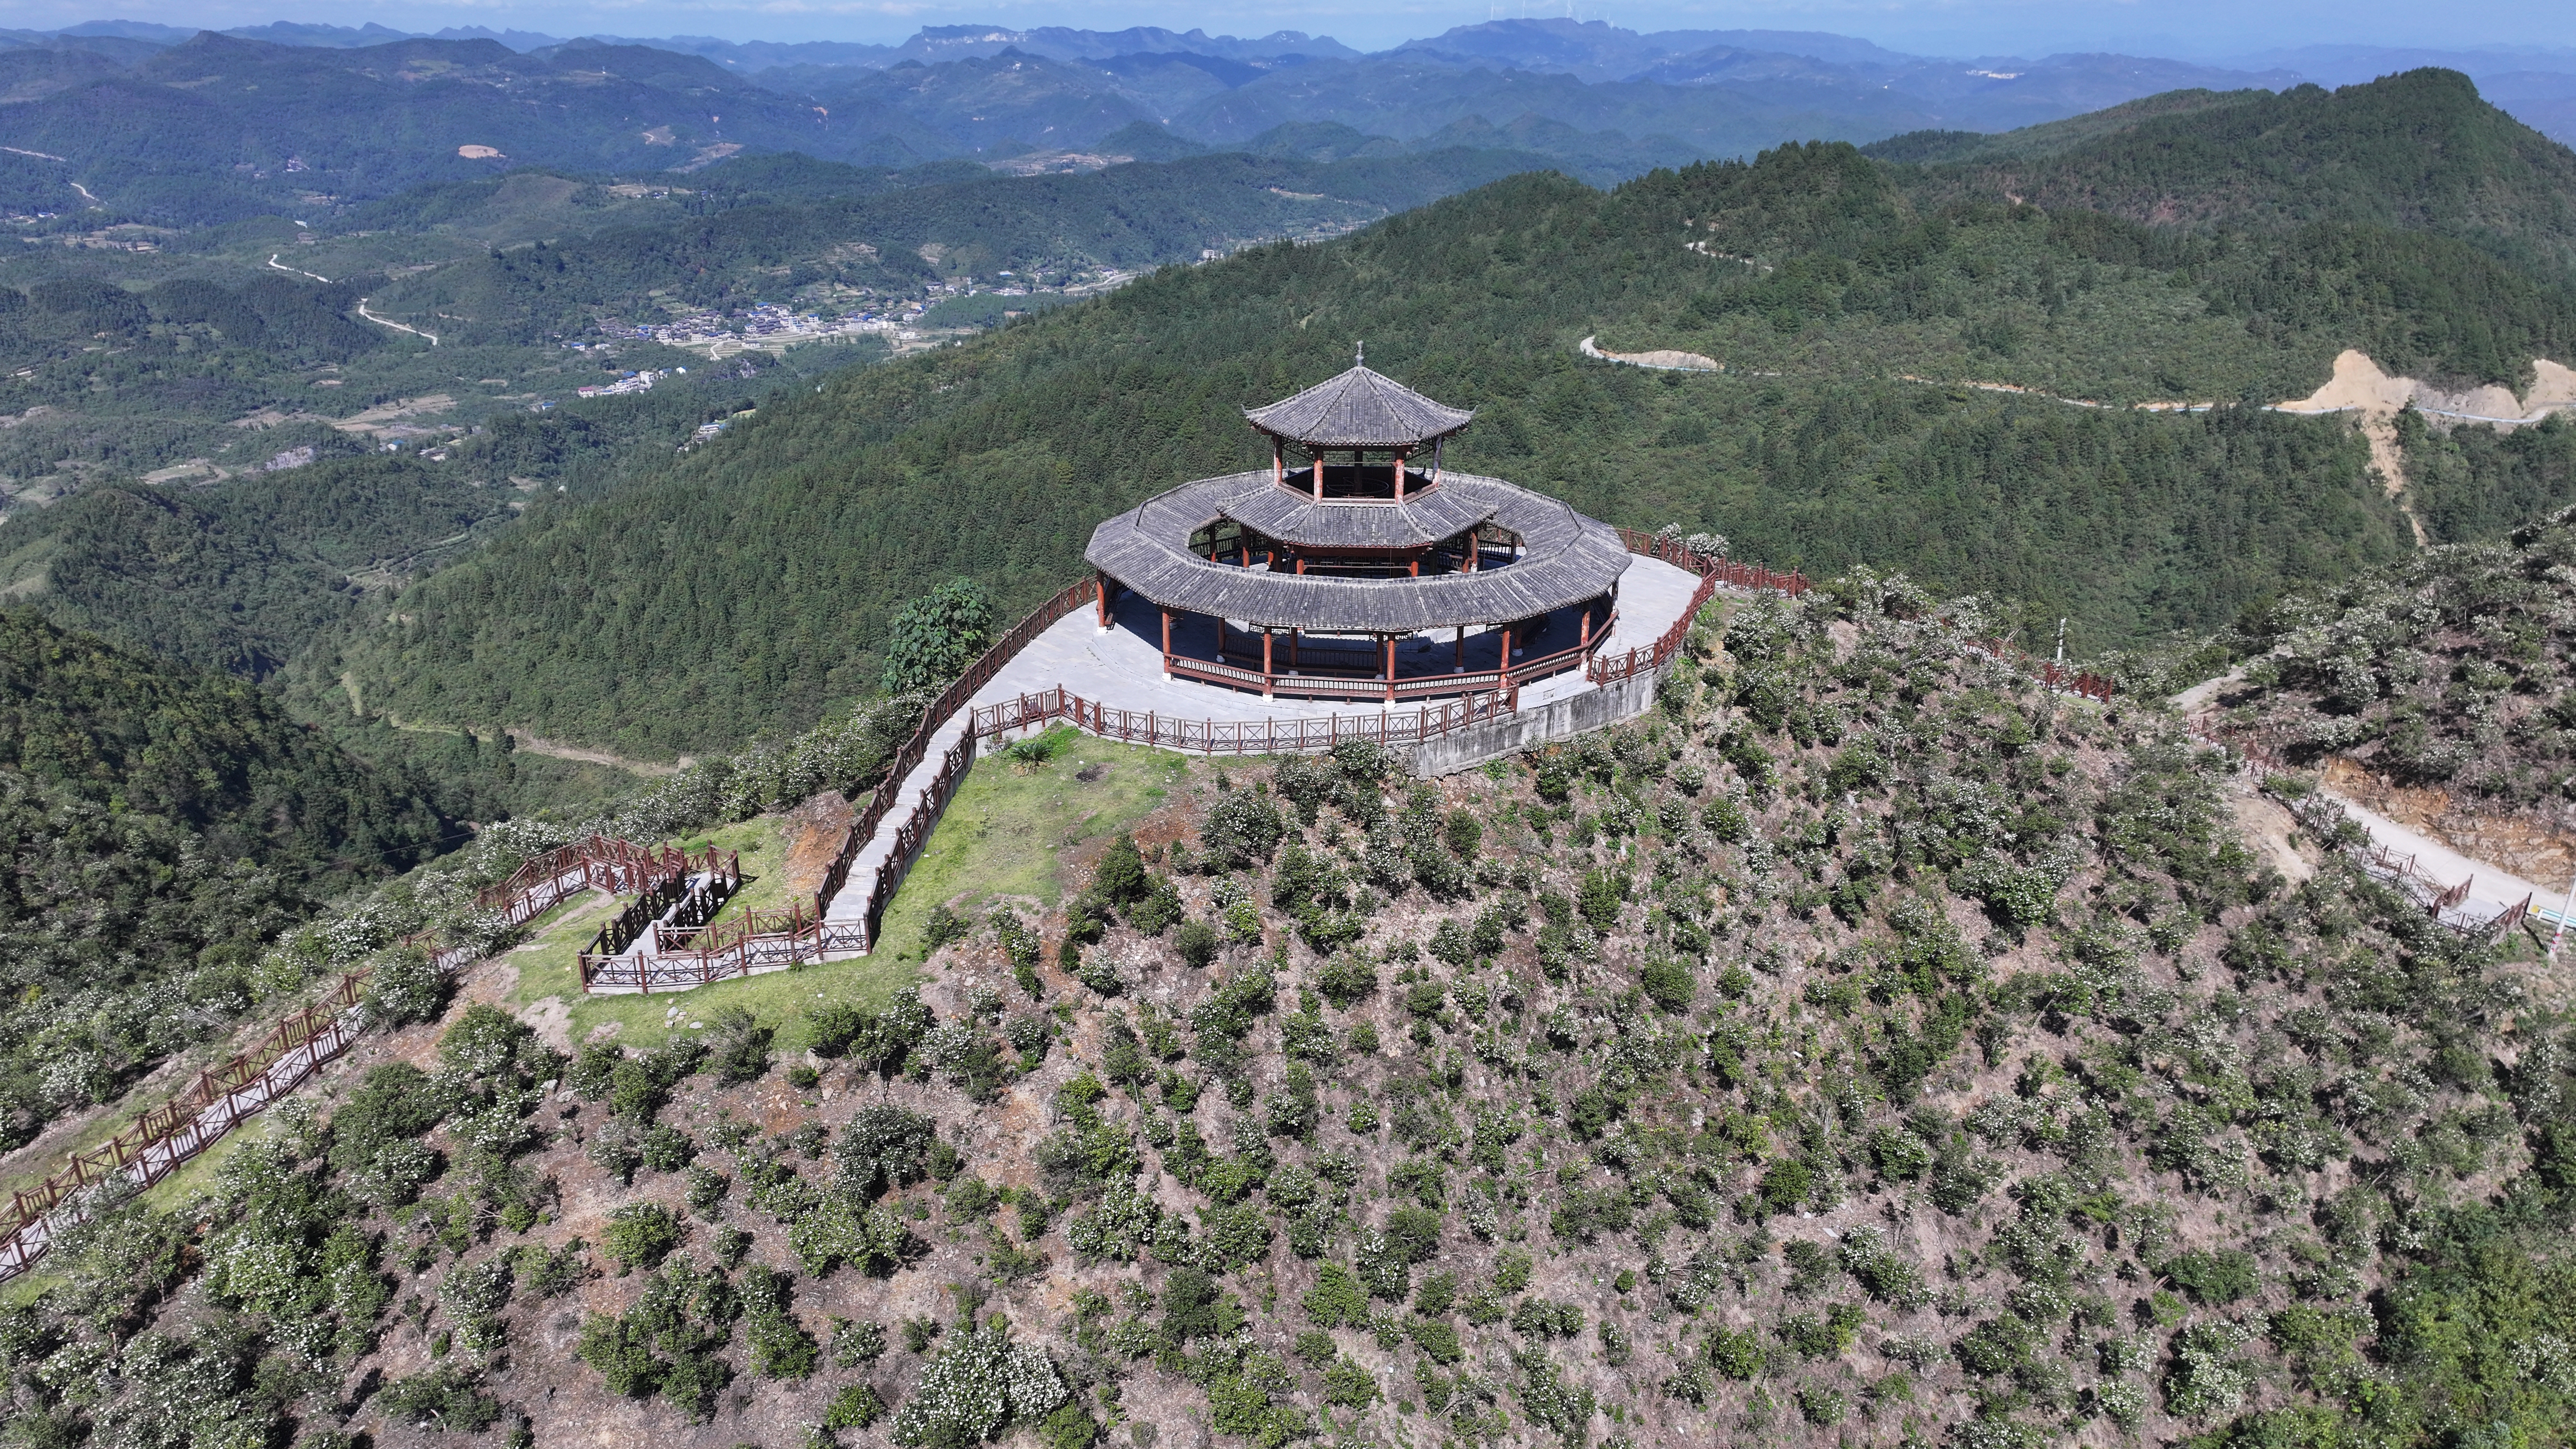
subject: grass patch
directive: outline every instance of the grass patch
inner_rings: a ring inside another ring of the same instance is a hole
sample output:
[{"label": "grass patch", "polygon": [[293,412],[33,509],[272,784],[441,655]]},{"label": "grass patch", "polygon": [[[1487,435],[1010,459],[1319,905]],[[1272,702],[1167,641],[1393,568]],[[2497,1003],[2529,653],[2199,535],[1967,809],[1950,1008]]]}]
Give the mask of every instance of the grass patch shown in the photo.
[{"label": "grass patch", "polygon": [[[263,1137],[272,1129],[271,1112],[266,1109],[241,1123],[142,1195],[159,1211],[167,1212],[198,1194],[211,1191],[224,1163],[249,1143]],[[310,1081],[290,1097],[318,1089]]]},{"label": "grass patch", "polygon": [[709,848],[737,852],[744,879],[743,889],[724,906],[715,919],[720,924],[755,908],[783,907],[789,904],[785,866],[787,850],[786,833],[775,818],[759,818],[697,834],[675,842],[679,848],[693,853]]},{"label": "grass patch", "polygon": [[[578,1043],[603,1024],[616,1023],[618,1042],[645,1049],[666,1040],[675,1028],[666,1024],[669,1007],[679,1004],[678,1031],[728,1006],[741,1006],[776,1031],[775,1046],[783,1056],[804,1050],[803,1011],[827,999],[879,1006],[912,981],[911,968],[879,958],[810,965],[784,972],[714,983],[677,993],[585,996],[580,987],[577,955],[625,902],[585,895],[537,921],[531,942],[507,958],[520,969],[514,1000],[522,1009],[555,996],[569,1005],[571,1038]],[[709,846],[739,852],[746,884],[718,920],[729,919],[747,909],[787,905],[786,836],[778,820],[757,819],[696,834],[676,843],[694,852]]]},{"label": "grass patch", "polygon": [[1016,766],[1000,756],[978,759],[881,921],[879,959],[918,964],[928,955],[922,948],[924,925],[933,906],[954,901],[968,911],[998,896],[1033,897],[1051,904],[1061,897],[1060,856],[1065,848],[1124,829],[1188,786],[1201,763],[1181,754],[1079,736],[1042,764]]},{"label": "grass patch", "polygon": [[530,922],[530,941],[504,955],[519,972],[514,998],[522,1007],[553,996],[576,1002],[582,996],[577,958],[599,929],[623,907],[624,901],[584,891]]}]

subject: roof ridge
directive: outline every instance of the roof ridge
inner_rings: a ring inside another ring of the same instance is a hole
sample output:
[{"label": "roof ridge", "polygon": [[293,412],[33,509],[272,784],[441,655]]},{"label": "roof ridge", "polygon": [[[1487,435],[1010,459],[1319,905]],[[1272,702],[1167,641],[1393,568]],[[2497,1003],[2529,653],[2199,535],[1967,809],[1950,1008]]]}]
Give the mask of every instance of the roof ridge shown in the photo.
[{"label": "roof ridge", "polygon": [[1450,407],[1358,362],[1352,367],[1280,401],[1243,411],[1251,425],[1283,440],[1315,448],[1362,447],[1413,447],[1460,431],[1473,419],[1474,411]]}]

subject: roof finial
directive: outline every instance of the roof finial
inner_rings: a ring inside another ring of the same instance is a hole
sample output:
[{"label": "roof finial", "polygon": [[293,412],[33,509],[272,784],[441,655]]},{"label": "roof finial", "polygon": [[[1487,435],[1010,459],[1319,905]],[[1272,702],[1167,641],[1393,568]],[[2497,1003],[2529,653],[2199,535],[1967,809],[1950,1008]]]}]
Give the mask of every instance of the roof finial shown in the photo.
[{"label": "roof finial", "polygon": [[1365,344],[1363,340],[1356,344],[1355,366],[1365,366]]}]

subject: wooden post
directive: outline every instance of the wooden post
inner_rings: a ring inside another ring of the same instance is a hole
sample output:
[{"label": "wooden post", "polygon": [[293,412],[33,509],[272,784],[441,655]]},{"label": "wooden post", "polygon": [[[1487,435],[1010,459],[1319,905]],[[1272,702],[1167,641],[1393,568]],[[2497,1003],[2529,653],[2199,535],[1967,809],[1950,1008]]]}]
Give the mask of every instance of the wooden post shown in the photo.
[{"label": "wooden post", "polygon": [[1321,502],[1324,496],[1325,470],[1325,450],[1319,447],[1313,453],[1313,495],[1315,500]]},{"label": "wooden post", "polygon": [[1509,688],[1511,680],[1511,659],[1512,627],[1506,623],[1501,632],[1501,651],[1499,657],[1499,667],[1502,672],[1504,685]]},{"label": "wooden post", "polygon": [[1263,632],[1263,670],[1265,699],[1274,698],[1273,637],[1273,630],[1265,625]]},{"label": "wooden post", "polygon": [[1588,602],[1581,617],[1580,646],[1588,651],[1591,637],[1590,623],[1591,611]]},{"label": "wooden post", "polygon": [[1399,449],[1394,452],[1394,497],[1397,502],[1404,502],[1406,495],[1406,450]]},{"label": "wooden post", "polygon": [[1464,626],[1460,624],[1456,630],[1455,654],[1453,672],[1463,672],[1463,662]]},{"label": "wooden post", "polygon": [[1172,664],[1172,617],[1169,608],[1160,609],[1162,626],[1163,673],[1166,680],[1170,679]]},{"label": "wooden post", "polygon": [[1388,634],[1385,638],[1386,699],[1391,703],[1395,696],[1396,662],[1396,637]]},{"label": "wooden post", "polygon": [[1284,441],[1275,436],[1273,438],[1274,456],[1274,485],[1284,486]]},{"label": "wooden post", "polygon": [[[1300,648],[1302,633],[1300,629],[1291,627],[1291,662],[1292,670],[1301,668]],[[1303,572],[1303,561],[1300,559],[1300,572]]]},{"label": "wooden post", "polygon": [[1418,578],[1420,574],[1420,557],[1418,553],[1409,560],[1409,570],[1411,576]]}]

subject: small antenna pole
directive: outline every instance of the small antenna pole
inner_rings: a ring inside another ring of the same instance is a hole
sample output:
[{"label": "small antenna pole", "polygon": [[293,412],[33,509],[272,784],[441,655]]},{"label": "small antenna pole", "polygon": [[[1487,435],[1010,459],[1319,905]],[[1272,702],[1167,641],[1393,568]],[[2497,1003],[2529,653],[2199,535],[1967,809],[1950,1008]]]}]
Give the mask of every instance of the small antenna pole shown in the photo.
[{"label": "small antenna pole", "polygon": [[1355,345],[1355,366],[1365,366],[1365,345],[1363,340]]}]

